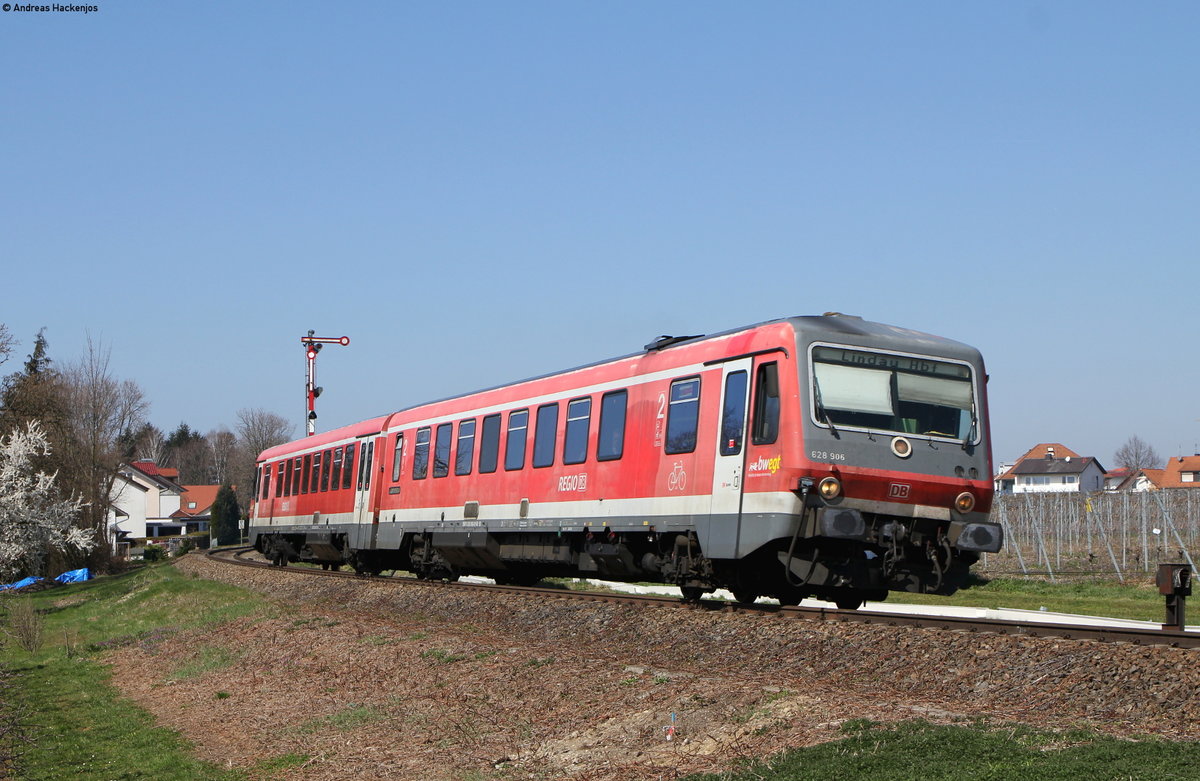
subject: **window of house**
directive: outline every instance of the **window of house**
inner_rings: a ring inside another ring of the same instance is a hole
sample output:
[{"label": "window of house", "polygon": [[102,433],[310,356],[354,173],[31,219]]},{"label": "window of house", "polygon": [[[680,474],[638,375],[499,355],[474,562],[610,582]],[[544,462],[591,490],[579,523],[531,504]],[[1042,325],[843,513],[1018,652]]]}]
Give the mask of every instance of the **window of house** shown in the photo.
[{"label": "window of house", "polygon": [[414,453],[413,479],[425,479],[428,473],[429,455],[431,436],[431,427],[423,427],[417,430]]},{"label": "window of house", "polygon": [[670,398],[668,410],[665,450],[667,454],[689,453],[695,451],[699,411],[700,377],[673,381],[670,388]]},{"label": "window of house", "polygon": [[597,447],[597,459],[601,461],[616,460],[622,457],[625,430],[627,397],[629,393],[625,390],[608,392],[602,396]]},{"label": "window of house", "polygon": [[578,464],[586,461],[589,433],[591,407],[592,403],[590,398],[575,399],[568,403],[563,459],[563,464]]},{"label": "window of house", "polygon": [[472,419],[459,421],[457,450],[455,456],[455,474],[460,476],[471,474],[474,451],[476,421]]},{"label": "window of house", "polygon": [[524,468],[529,410],[519,410],[509,413],[505,452],[505,469],[510,471]]},{"label": "window of house", "polygon": [[486,416],[483,420],[480,440],[479,473],[494,473],[497,469],[501,422],[501,416],[497,414]]},{"label": "window of house", "polygon": [[188,509],[191,510],[195,510],[197,506],[197,503],[193,501],[189,501],[191,502],[188,502]]},{"label": "window of house", "polygon": [[448,476],[449,468],[453,425],[448,423],[438,425],[436,432],[434,451],[434,462],[433,473],[435,478]]},{"label": "window of house", "polygon": [[552,403],[538,408],[533,457],[532,465],[536,468],[551,466],[554,462],[558,412],[558,403]]},{"label": "window of house", "polygon": [[392,482],[397,482],[401,475],[403,452],[403,447],[404,437],[402,432],[396,435],[395,445],[393,451],[393,459]]},{"label": "window of house", "polygon": [[1180,474],[1181,482],[1186,482],[1188,483],[1195,482],[1196,472],[1181,472]]}]

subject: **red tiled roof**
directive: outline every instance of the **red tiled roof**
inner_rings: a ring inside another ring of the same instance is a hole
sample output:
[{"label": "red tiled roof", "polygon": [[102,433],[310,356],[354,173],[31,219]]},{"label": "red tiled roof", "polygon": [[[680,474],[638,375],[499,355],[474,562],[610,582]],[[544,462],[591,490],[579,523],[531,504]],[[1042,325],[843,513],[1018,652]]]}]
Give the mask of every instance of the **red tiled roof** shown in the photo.
[{"label": "red tiled roof", "polygon": [[[207,514],[211,507],[221,486],[215,485],[191,485],[184,486],[185,492],[180,498],[180,509],[175,517],[186,517]],[[197,505],[193,508],[188,507],[193,501]]]},{"label": "red tiled roof", "polygon": [[133,461],[130,465],[147,475],[152,476],[161,476],[173,481],[177,479],[179,475],[178,469],[167,467],[160,467],[153,461],[145,460]]},{"label": "red tiled roof", "polygon": [[1049,451],[1053,449],[1055,459],[1072,458],[1081,458],[1079,454],[1059,443],[1040,443],[1032,448],[1019,458],[1007,471],[1000,475],[1001,478],[1012,476],[1017,466],[1027,459],[1046,459],[1049,455]]},{"label": "red tiled roof", "polygon": [[1179,456],[1170,458],[1162,472],[1162,477],[1158,487],[1165,488],[1200,488],[1200,480],[1194,479],[1188,483],[1182,480],[1182,473],[1195,473],[1200,472],[1200,455],[1194,456]]}]

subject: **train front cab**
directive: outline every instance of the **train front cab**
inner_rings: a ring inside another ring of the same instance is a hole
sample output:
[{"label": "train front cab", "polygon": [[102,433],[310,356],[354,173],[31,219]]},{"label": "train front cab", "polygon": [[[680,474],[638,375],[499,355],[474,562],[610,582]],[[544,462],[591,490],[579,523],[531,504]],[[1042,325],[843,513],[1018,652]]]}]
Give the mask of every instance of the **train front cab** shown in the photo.
[{"label": "train front cab", "polygon": [[[792,603],[808,595],[828,599],[843,607],[856,607],[865,599],[880,601],[890,591],[950,594],[965,584],[969,568],[982,553],[1000,550],[1002,527],[987,520],[992,494],[984,366],[977,351],[960,343],[843,316],[796,319],[796,392],[784,396],[782,461],[773,484],[757,485],[750,467],[773,465],[750,463],[739,532],[739,562],[730,579],[748,597],[762,592]],[[795,497],[793,513],[783,512],[788,502],[784,487]]]}]

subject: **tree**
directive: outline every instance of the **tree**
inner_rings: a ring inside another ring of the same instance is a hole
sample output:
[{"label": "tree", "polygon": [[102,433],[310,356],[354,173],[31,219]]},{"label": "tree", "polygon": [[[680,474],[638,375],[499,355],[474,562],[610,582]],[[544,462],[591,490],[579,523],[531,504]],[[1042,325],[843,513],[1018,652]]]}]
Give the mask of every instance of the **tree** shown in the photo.
[{"label": "tree", "polygon": [[292,424],[278,414],[255,408],[238,410],[237,415],[238,421],[237,432],[241,445],[238,458],[234,468],[237,481],[237,492],[239,500],[243,506],[248,506],[250,498],[249,494],[254,482],[255,464],[260,453],[290,440],[293,428]]},{"label": "tree", "polygon": [[236,435],[224,427],[209,432],[204,437],[209,450],[209,459],[212,482],[215,484],[224,485],[232,482],[234,465],[236,461],[237,450],[239,445]]},{"label": "tree", "polygon": [[85,553],[97,545],[94,531],[79,528],[76,523],[81,506],[79,499],[61,499],[55,489],[55,475],[36,470],[33,464],[35,457],[48,454],[50,448],[45,434],[38,422],[29,422],[24,429],[16,430],[0,439],[0,580],[7,582],[27,576],[43,576],[46,557],[52,549],[63,553],[80,552]]},{"label": "tree", "polygon": [[0,322],[0,364],[3,364],[11,353],[16,343],[15,339],[6,325]]},{"label": "tree", "polygon": [[239,522],[241,513],[235,493],[229,485],[222,485],[215,498],[210,510],[210,533],[217,545],[237,544],[240,540]]},{"label": "tree", "polygon": [[1135,471],[1150,468],[1160,468],[1163,462],[1152,446],[1140,439],[1137,435],[1133,435],[1114,453],[1114,460],[1117,466]]},{"label": "tree", "polygon": [[41,329],[36,336],[33,350],[27,357],[22,370],[6,376],[0,388],[0,435],[25,428],[31,422],[38,422],[49,443],[48,454],[35,456],[35,468],[52,473],[60,471],[71,444],[66,425],[66,396],[63,376],[52,365],[52,361],[48,356],[48,342],[45,336],[45,329]]},{"label": "tree", "polygon": [[211,450],[204,435],[190,428],[186,422],[181,422],[178,428],[166,438],[165,453],[162,464],[171,466],[179,470],[179,480],[181,484],[205,485],[213,483],[212,476]]},{"label": "tree", "polygon": [[88,336],[87,355],[64,371],[66,403],[66,422],[71,442],[68,453],[64,454],[64,476],[70,479],[69,490],[84,501],[80,521],[81,527],[95,531],[97,559],[91,562],[93,567],[105,567],[112,550],[108,520],[114,481],[122,458],[119,440],[123,432],[141,428],[148,405],[140,388],[130,380],[118,381],[109,370],[110,352]]}]

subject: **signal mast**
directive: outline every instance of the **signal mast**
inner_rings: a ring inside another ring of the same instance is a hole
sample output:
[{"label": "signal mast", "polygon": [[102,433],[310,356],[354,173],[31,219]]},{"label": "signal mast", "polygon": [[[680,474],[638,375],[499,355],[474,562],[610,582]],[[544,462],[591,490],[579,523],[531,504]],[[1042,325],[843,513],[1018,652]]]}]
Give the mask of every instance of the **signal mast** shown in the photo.
[{"label": "signal mast", "polygon": [[350,342],[349,336],[333,337],[320,337],[314,336],[314,330],[309,330],[307,336],[301,338],[301,342],[305,347],[307,363],[307,378],[306,389],[307,411],[306,420],[307,436],[315,435],[315,423],[317,416],[315,409],[315,399],[322,393],[323,388],[315,386],[315,358],[325,344],[339,344],[343,346],[348,346]]}]

